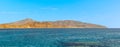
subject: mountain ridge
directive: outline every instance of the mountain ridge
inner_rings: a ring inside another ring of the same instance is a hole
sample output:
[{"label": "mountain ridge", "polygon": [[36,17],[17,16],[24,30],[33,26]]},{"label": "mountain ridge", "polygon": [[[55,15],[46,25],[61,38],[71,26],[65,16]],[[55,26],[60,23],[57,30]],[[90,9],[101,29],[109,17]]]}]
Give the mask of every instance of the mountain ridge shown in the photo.
[{"label": "mountain ridge", "polygon": [[66,20],[52,21],[45,21],[41,22],[33,20],[33,19],[32,19],[29,18],[25,19],[18,21],[10,23],[2,24],[0,24],[0,28],[107,28],[105,26],[94,24],[82,22],[73,20]]}]

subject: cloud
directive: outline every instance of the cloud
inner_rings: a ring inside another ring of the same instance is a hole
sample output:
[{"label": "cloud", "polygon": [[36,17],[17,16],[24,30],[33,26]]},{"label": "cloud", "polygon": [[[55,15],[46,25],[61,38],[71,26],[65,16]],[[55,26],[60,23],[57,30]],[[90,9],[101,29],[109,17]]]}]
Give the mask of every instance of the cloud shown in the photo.
[{"label": "cloud", "polygon": [[22,14],[26,12],[15,12],[5,11],[1,11],[0,14]]},{"label": "cloud", "polygon": [[58,8],[52,7],[43,7],[45,8],[41,8],[39,9],[46,10],[58,10]]}]

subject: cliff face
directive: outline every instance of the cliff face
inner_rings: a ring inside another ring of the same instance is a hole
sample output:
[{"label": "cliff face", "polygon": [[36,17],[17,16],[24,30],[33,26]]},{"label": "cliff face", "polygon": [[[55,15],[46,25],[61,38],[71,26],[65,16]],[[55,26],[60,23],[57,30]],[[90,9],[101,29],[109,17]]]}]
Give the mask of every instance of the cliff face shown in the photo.
[{"label": "cliff face", "polygon": [[0,28],[107,28],[104,26],[94,24],[86,23],[77,21],[69,20],[58,21],[48,22],[41,22],[35,21],[31,19],[27,19],[23,20],[11,23],[4,24],[0,24]]}]

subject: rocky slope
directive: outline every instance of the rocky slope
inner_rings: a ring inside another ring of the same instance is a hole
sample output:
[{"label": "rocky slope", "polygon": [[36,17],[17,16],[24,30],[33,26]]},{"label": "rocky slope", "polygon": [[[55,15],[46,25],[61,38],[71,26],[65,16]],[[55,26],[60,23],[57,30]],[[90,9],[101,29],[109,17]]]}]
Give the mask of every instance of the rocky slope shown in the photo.
[{"label": "rocky slope", "polygon": [[25,20],[21,20],[16,22],[3,24],[0,24],[0,28],[107,28],[104,26],[94,24],[86,23],[77,21],[69,20],[56,21],[48,22],[40,22],[30,19],[23,19]]}]

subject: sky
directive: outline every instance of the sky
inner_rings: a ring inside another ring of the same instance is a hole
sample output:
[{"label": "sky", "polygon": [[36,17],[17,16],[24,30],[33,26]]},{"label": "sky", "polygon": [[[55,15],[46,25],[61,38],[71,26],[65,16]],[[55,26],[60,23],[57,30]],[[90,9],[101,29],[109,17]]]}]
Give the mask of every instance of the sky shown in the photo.
[{"label": "sky", "polygon": [[120,19],[120,0],[0,0],[0,23],[7,23],[16,21],[21,20],[27,18],[31,18],[38,21],[49,21],[64,20],[74,20],[90,23],[98,24],[106,26],[110,28],[120,28],[120,21],[119,23]]}]

